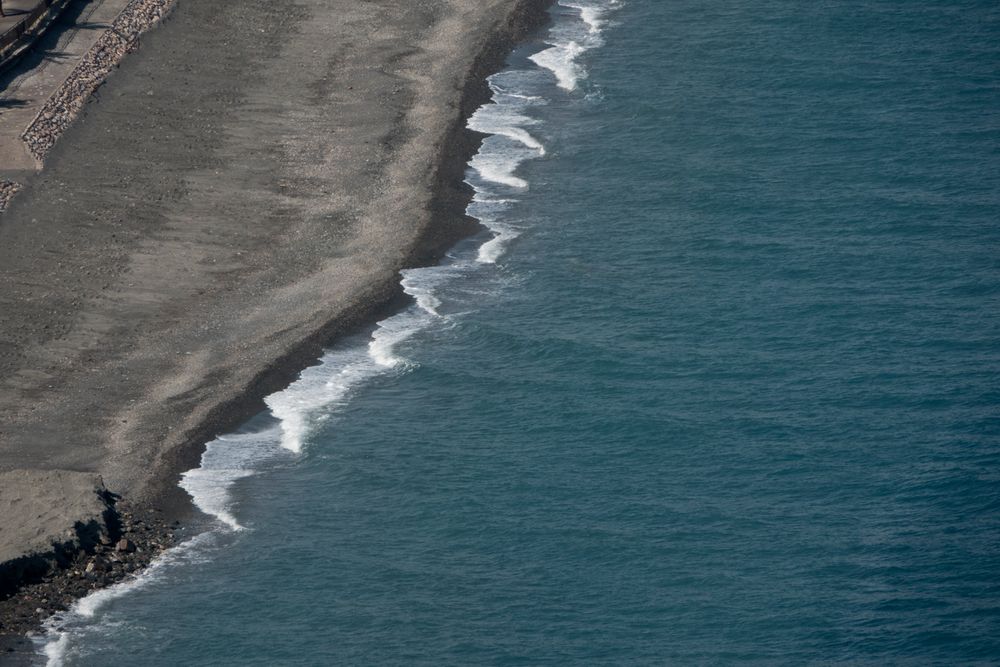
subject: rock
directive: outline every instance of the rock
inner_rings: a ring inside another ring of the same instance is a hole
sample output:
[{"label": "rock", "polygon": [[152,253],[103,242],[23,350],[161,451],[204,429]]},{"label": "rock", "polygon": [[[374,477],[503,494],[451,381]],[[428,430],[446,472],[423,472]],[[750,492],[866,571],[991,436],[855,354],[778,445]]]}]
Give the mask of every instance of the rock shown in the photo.
[{"label": "rock", "polygon": [[126,538],[122,538],[116,545],[115,549],[120,553],[131,553],[135,551],[136,547],[134,543],[130,540]]},{"label": "rock", "polygon": [[99,558],[95,558],[86,565],[85,573],[90,574],[95,574],[103,572],[107,570],[107,563],[103,560]]}]

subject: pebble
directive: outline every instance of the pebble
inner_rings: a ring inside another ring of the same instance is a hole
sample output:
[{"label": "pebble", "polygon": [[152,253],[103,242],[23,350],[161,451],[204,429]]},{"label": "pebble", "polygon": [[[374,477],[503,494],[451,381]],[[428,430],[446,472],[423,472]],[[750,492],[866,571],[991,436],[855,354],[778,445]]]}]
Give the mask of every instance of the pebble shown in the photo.
[{"label": "pebble", "polygon": [[6,207],[10,200],[22,187],[20,184],[13,181],[5,180],[0,180],[0,211],[3,211]]},{"label": "pebble", "polygon": [[[74,601],[90,592],[119,581],[143,569],[162,550],[170,547],[173,540],[166,537],[170,531],[164,522],[150,515],[140,527],[130,519],[121,522],[121,535],[117,535],[110,548],[104,548],[104,555],[96,553],[100,542],[76,553],[65,570],[55,569],[35,583],[27,585],[16,595],[0,601],[0,629],[6,634],[37,631],[42,620],[71,606]],[[124,510],[129,506],[122,501],[118,508]],[[118,550],[120,544],[125,550]],[[124,518],[124,512],[118,518]]]}]

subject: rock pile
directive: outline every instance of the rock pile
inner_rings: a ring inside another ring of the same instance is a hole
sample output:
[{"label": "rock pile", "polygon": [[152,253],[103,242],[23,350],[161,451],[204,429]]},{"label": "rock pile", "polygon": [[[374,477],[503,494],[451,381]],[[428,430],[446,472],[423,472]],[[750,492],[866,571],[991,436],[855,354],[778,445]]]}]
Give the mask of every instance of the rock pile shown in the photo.
[{"label": "rock pile", "polygon": [[95,590],[125,579],[147,566],[151,560],[175,543],[177,524],[169,525],[155,513],[140,515],[133,513],[124,500],[119,500],[116,506],[120,522],[120,532],[116,535],[102,535],[100,542],[90,549],[79,551],[67,568],[54,570],[40,581],[23,587],[11,597],[0,601],[0,635],[20,635],[37,632],[41,621],[68,608],[76,600]]},{"label": "rock pile", "polygon": [[0,211],[3,211],[17,191],[21,190],[21,185],[15,182],[7,180],[0,180]]},{"label": "rock pile", "polygon": [[40,162],[83,107],[89,97],[105,79],[126,54],[137,48],[139,36],[150,28],[169,10],[175,0],[131,0],[67,78],[63,84],[44,105],[22,136],[30,152]]}]

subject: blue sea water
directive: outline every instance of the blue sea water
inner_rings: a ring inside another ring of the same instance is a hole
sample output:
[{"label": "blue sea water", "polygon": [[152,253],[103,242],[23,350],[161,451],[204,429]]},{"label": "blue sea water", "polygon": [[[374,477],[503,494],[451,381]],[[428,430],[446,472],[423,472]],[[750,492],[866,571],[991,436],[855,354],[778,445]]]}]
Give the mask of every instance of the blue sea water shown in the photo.
[{"label": "blue sea water", "polygon": [[1000,656],[1000,4],[979,1],[699,2],[692,0],[566,0],[553,9],[554,26],[511,56],[509,69],[492,80],[496,96],[469,124],[492,135],[470,167],[474,213],[490,231],[457,247],[441,267],[409,271],[403,281],[416,303],[358,340],[343,341],[293,386],[269,399],[270,412],[209,445],[203,463],[183,483],[214,522],[137,581],[93,596],[53,623],[42,648],[52,664],[240,665],[849,664],[998,664]]}]

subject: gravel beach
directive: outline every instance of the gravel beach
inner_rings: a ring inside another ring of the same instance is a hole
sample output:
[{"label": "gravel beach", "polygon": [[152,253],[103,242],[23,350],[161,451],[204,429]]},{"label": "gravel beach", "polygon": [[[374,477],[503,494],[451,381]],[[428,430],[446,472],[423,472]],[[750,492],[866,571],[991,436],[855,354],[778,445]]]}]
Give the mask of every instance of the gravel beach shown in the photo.
[{"label": "gravel beach", "polygon": [[[287,384],[328,342],[400,304],[399,269],[434,261],[456,240],[476,227],[463,213],[469,194],[461,178],[479,139],[465,129],[465,119],[489,94],[483,79],[501,66],[513,43],[545,20],[544,0],[403,0],[198,3],[181,0],[92,96],[54,146],[41,139],[32,151],[47,151],[45,169],[28,180],[0,218],[0,471],[72,471],[98,474],[134,517],[156,512],[164,531],[191,517],[190,499],[176,486],[180,472],[196,465],[205,441],[261,410],[263,397]],[[135,2],[159,15],[164,2]],[[126,40],[117,46],[123,53],[136,45]],[[51,533],[66,532],[56,519]]]}]

